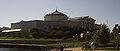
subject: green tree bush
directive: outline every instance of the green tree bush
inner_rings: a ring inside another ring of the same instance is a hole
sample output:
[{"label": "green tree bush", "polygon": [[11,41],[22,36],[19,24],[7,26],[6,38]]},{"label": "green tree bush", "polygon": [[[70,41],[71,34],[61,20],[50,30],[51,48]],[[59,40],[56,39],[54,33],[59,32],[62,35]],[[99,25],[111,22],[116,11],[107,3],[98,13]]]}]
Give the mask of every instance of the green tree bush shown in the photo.
[{"label": "green tree bush", "polygon": [[96,41],[99,43],[104,44],[104,47],[106,43],[107,44],[110,40],[110,31],[108,27],[104,24],[102,24],[100,28],[96,31],[93,37],[95,38],[95,42]]}]

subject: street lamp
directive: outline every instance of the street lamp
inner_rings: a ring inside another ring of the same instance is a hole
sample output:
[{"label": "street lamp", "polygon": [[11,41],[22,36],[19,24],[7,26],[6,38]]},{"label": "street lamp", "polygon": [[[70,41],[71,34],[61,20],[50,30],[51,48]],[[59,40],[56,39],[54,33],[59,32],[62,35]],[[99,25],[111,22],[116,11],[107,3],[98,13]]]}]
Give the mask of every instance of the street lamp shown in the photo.
[{"label": "street lamp", "polygon": [[87,33],[86,37],[87,35],[87,40],[89,44],[88,36],[91,35],[89,33],[91,32],[87,31],[86,35]]}]

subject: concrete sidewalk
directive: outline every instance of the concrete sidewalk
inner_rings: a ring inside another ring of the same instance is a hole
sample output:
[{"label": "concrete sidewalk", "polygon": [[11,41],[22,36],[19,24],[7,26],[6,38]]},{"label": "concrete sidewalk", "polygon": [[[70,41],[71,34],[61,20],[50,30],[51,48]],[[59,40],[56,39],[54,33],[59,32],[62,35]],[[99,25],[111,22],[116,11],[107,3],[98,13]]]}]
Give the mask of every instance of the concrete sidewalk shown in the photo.
[{"label": "concrete sidewalk", "polygon": [[[64,48],[64,51],[95,51],[93,50],[82,50],[81,47],[77,47],[75,48]],[[105,51],[103,50],[94,50],[97,51]]]},{"label": "concrete sidewalk", "polygon": [[81,47],[77,47],[75,48],[64,48],[64,51],[82,51]]},{"label": "concrete sidewalk", "polygon": [[[82,50],[81,47],[76,47],[74,48],[64,48],[64,51],[95,51],[93,50]],[[61,51],[57,49],[56,49],[52,49],[49,51]],[[105,51],[103,50],[94,50],[97,51]]]}]

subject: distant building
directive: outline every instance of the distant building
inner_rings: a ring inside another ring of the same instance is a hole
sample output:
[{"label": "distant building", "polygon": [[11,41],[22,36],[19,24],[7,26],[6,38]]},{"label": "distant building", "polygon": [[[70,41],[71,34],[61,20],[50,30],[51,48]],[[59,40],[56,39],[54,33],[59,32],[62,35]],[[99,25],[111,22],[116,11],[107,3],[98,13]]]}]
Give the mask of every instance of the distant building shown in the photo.
[{"label": "distant building", "polygon": [[0,27],[0,32],[2,32],[4,30],[10,30],[12,28],[6,27],[2,26],[4,27]]},{"label": "distant building", "polygon": [[42,20],[37,20],[23,21],[23,20],[19,22],[15,23],[11,23],[11,29],[22,29],[24,31],[29,31],[34,28],[41,30],[50,30],[54,28],[57,28],[63,26],[67,26],[78,29],[94,30],[98,29],[98,27],[95,23],[95,20],[89,16],[84,16],[80,17],[70,18],[65,14],[62,13],[56,10],[56,11],[53,12],[49,14],[46,14],[44,17],[44,21]]}]

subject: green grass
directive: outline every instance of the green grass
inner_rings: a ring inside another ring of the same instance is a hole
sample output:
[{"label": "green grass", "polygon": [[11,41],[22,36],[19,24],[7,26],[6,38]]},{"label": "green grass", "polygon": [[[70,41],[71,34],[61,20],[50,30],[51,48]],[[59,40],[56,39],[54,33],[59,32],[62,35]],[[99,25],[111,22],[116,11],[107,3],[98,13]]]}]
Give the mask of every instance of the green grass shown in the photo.
[{"label": "green grass", "polygon": [[48,39],[43,38],[37,39],[33,38],[29,39],[25,38],[14,37],[16,38],[10,37],[0,37],[0,39],[9,39],[20,40],[50,40],[55,41],[60,40],[62,39],[52,39],[48,38]]},{"label": "green grass", "polygon": [[[69,43],[62,42],[62,45],[65,47],[80,47],[81,45],[81,43],[75,42],[69,42],[71,43],[67,42]],[[57,43],[53,43],[55,44],[48,44],[48,46],[57,45]]]},{"label": "green grass", "polygon": [[71,43],[61,43],[65,46],[68,47],[80,47],[81,45],[81,43],[75,42]]},{"label": "green grass", "polygon": [[115,49],[115,47],[104,47],[106,48],[102,47],[98,47],[97,49]]}]

